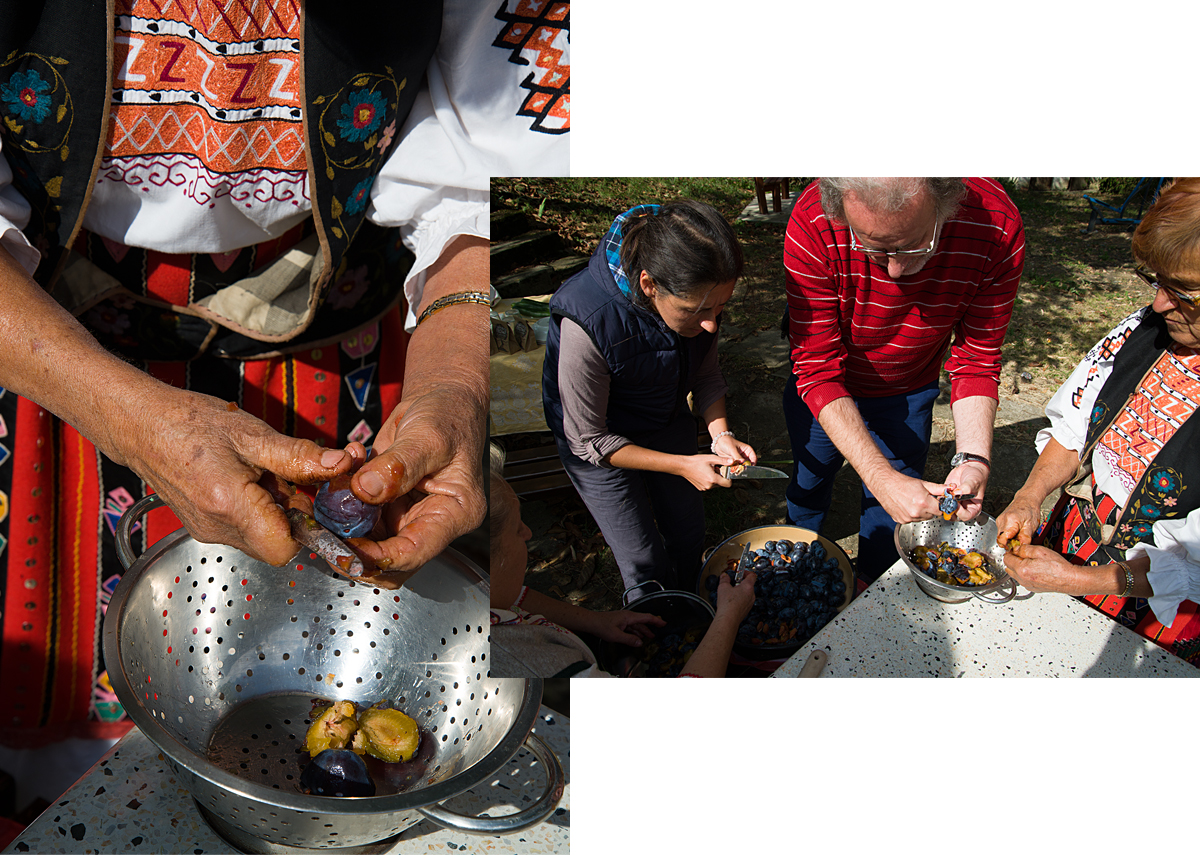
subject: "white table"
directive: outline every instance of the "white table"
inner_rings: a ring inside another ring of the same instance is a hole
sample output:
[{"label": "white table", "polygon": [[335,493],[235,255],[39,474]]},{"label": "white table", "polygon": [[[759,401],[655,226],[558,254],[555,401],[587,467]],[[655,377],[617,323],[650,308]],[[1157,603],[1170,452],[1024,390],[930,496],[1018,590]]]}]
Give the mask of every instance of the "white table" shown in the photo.
[{"label": "white table", "polygon": [[[136,728],[120,740],[97,764],[14,840],[4,852],[74,853],[93,852],[156,853],[228,853],[234,848],[214,832],[200,814],[189,793],[179,785],[171,769],[156,747]],[[560,758],[567,783],[559,807],[546,821],[519,833],[502,836],[477,836],[444,829],[425,819],[400,834],[388,853],[493,853],[523,855],[570,852],[570,720],[542,705],[534,730]],[[443,803],[449,808],[463,814],[478,814],[488,809],[494,816],[512,812],[502,807],[514,804],[521,796],[505,784],[527,780],[539,787],[545,779],[532,754],[522,749],[501,772],[486,782]]]},{"label": "white table", "polygon": [[1018,588],[1019,599],[1001,605],[974,600],[960,604],[947,604],[931,598],[920,589],[903,563],[899,561],[777,670],[773,677],[796,677],[812,651],[822,649],[829,655],[822,676],[891,677],[1030,676],[1121,677],[1144,676],[1197,677],[1200,670],[1117,623],[1112,619],[1072,597],[1060,594],[1032,594]]}]

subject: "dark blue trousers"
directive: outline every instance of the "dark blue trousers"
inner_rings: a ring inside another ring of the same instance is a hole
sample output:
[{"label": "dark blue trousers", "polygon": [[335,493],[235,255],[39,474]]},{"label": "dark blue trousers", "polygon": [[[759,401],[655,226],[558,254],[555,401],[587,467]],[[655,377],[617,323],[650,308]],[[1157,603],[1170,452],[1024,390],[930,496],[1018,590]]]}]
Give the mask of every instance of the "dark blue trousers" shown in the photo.
[{"label": "dark blue trousers", "polygon": [[[573,455],[563,439],[555,438],[564,468],[612,550],[626,589],[651,579],[659,581],[666,589],[696,592],[704,540],[704,507],[701,493],[684,478],[674,475],[639,470],[597,467]],[[696,425],[690,416],[652,442],[639,443],[667,453],[696,454]],[[630,601],[658,590],[653,586],[647,586],[630,595]]]},{"label": "dark blue trousers", "polygon": [[[789,377],[784,389],[783,404],[793,452],[794,476],[785,492],[790,523],[819,533],[831,503],[833,481],[845,459],[798,395],[794,378]],[[935,382],[908,393],[878,398],[856,398],[855,402],[867,428],[882,452],[898,471],[916,478],[923,478],[931,435],[933,406],[939,394],[939,385]],[[894,538],[895,523],[864,484],[861,506],[858,556],[856,563],[857,576],[869,584],[879,578],[897,559]]]}]

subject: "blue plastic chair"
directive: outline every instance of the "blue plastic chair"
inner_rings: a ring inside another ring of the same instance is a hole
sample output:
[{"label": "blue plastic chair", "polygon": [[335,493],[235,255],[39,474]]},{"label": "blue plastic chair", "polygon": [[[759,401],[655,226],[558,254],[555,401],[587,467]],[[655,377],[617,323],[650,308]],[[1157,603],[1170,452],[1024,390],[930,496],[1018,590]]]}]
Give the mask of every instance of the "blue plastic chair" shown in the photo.
[{"label": "blue plastic chair", "polygon": [[[1109,225],[1135,225],[1139,223],[1145,210],[1153,204],[1167,178],[1139,178],[1137,184],[1124,200],[1117,207],[1090,196],[1084,195],[1091,209],[1088,225],[1081,230],[1085,233],[1092,233],[1098,223]],[[1136,216],[1131,216],[1128,212],[1136,204]]]}]

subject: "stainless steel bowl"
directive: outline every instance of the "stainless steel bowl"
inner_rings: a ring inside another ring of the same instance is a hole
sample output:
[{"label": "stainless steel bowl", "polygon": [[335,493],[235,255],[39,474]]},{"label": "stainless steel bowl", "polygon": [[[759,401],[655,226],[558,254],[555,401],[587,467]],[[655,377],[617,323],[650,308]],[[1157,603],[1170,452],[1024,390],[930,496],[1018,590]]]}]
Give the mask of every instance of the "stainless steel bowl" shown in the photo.
[{"label": "stainless steel bowl", "polygon": [[[821,543],[828,555],[837,559],[846,590],[842,603],[836,608],[839,613],[847,607],[853,598],[855,591],[854,573],[849,557],[837,543],[810,530],[790,525],[768,525],[744,530],[728,538],[716,547],[705,559],[697,586],[697,594],[706,595],[705,581],[708,576],[724,572],[731,560],[736,561],[740,557],[744,544],[749,543],[752,551],[762,548],[768,541],[786,539],[798,543]],[[765,644],[757,646],[738,641],[734,645],[735,652],[747,659],[759,660],[786,659],[807,642],[808,638],[798,638],[782,644]]]},{"label": "stainless steel bowl", "polygon": [[[622,606],[632,611],[656,615],[666,621],[666,627],[650,627],[651,631],[657,638],[678,630],[682,626],[704,626],[705,631],[715,615],[715,610],[710,603],[698,595],[679,590],[667,590],[657,580],[647,580],[626,590],[622,596]],[[620,677],[642,677],[646,675],[645,661],[648,645],[636,648],[608,640],[601,640],[596,651],[598,663],[605,671]],[[654,586],[659,590],[639,597],[631,603],[629,595],[639,588]]]},{"label": "stainless steel bowl", "polygon": [[[563,772],[554,754],[531,733],[541,700],[541,680],[495,679],[488,672],[489,607],[486,580],[471,564],[449,549],[394,592],[338,576],[320,559],[303,551],[285,567],[273,567],[226,546],[198,543],[180,528],[135,558],[130,538],[134,521],[162,501],[153,495],[132,506],[117,525],[118,550],[127,569],[109,604],[104,625],[104,651],[110,680],[128,715],[165,755],[215,830],[248,852],[359,848],[390,838],[424,818],[461,831],[489,834],[513,833],[549,817],[563,792]],[[297,784],[304,757],[303,745],[314,697],[368,705],[386,699],[416,719],[431,757],[419,779],[397,791],[371,797],[335,798],[304,794]],[[546,771],[546,791],[517,813],[496,817],[466,817],[451,812],[438,804],[494,776],[523,745],[538,757]]]},{"label": "stainless steel bowl", "polygon": [[[1016,594],[1016,582],[1006,573],[1004,561],[1004,548],[997,544],[998,527],[994,519],[983,512],[972,521],[944,520],[940,517],[896,525],[895,542],[898,553],[920,589],[929,596],[946,603],[960,603],[969,601],[972,597],[988,602],[1001,604],[1009,602]],[[909,552],[917,546],[935,546],[943,542],[969,551],[976,550],[987,556],[990,571],[996,576],[995,581],[987,585],[968,587],[947,584],[927,575],[917,567],[909,557]],[[989,595],[1002,591],[999,597]]]}]

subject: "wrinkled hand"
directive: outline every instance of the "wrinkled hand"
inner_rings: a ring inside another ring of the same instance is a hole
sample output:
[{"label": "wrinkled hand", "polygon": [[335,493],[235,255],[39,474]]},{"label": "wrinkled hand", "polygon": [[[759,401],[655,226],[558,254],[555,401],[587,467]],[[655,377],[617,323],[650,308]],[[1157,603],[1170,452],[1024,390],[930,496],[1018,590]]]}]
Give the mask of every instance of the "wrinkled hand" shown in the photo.
[{"label": "wrinkled hand", "polygon": [[981,513],[989,474],[989,468],[978,462],[967,461],[951,471],[947,477],[945,487],[950,488],[954,494],[973,494],[973,498],[959,503],[956,518],[964,521],[973,519]]},{"label": "wrinkled hand", "polygon": [[[457,386],[447,383],[413,399],[403,399],[383,425],[373,444],[374,455],[355,472],[351,481],[351,492],[368,504],[385,505],[378,525],[370,538],[352,538],[348,541],[366,560],[376,563],[387,575],[411,574],[446,548],[451,540],[480,526],[486,511],[482,466],[486,402],[475,400]],[[357,458],[362,452],[360,445],[354,444],[347,448]]]},{"label": "wrinkled hand", "polygon": [[999,514],[996,521],[998,530],[997,543],[1006,547],[1010,539],[1017,538],[1022,544],[1030,544],[1041,523],[1041,504],[1018,491],[1007,508]]},{"label": "wrinkled hand", "polygon": [[930,518],[940,515],[938,500],[944,493],[945,487],[908,476],[893,470],[891,474],[878,490],[872,487],[872,493],[895,523],[906,523]]},{"label": "wrinkled hand", "polygon": [[343,450],[323,449],[311,441],[283,436],[262,421],[224,401],[209,396],[162,386],[140,411],[154,416],[143,421],[123,419],[113,427],[112,448],[120,449],[120,458],[163,498],[196,541],[226,544],[276,566],[291,560],[299,548],[291,536],[288,521],[269,485],[278,477],[294,483],[315,484],[348,470],[354,460]]},{"label": "wrinkled hand", "polygon": [[650,630],[650,626],[665,626],[666,622],[661,617],[651,614],[626,610],[603,612],[593,612],[592,631],[601,639],[634,647],[641,647],[645,641],[654,639],[654,633]]},{"label": "wrinkled hand", "polygon": [[730,614],[736,618],[735,624],[740,624],[749,613],[756,598],[754,588],[757,577],[755,573],[749,571],[744,574],[741,582],[736,585],[732,584],[727,572],[721,572],[717,590],[717,604],[716,611],[718,615]]},{"label": "wrinkled hand", "polygon": [[724,458],[728,465],[746,461],[752,464],[757,463],[757,454],[749,444],[739,441],[734,436],[724,435],[713,442],[714,453]]},{"label": "wrinkled hand", "polygon": [[1097,593],[1096,589],[1095,568],[1073,564],[1053,550],[1045,547],[1022,544],[1016,553],[1006,552],[1004,558],[1007,571],[1018,583],[1031,592],[1056,592],[1079,596]]},{"label": "wrinkled hand", "polygon": [[693,455],[678,455],[678,474],[685,478],[698,490],[706,491],[715,486],[729,487],[732,483],[729,479],[722,477],[715,468],[726,464],[726,459],[718,455],[708,454],[697,454]]}]

